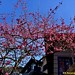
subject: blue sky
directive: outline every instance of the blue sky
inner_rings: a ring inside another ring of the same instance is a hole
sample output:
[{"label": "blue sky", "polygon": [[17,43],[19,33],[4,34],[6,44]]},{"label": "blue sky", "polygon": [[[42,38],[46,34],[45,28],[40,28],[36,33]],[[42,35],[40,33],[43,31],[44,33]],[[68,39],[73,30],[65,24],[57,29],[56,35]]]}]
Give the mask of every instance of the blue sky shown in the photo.
[{"label": "blue sky", "polygon": [[[62,0],[26,0],[27,4],[28,12],[35,12],[39,10],[40,13],[44,15],[46,14],[46,16],[50,8],[53,8],[54,9],[56,5],[58,5],[60,1],[61,3]],[[63,3],[56,12],[55,17],[54,15],[55,19],[59,18],[58,19],[62,17],[63,18],[65,19],[66,23],[69,23],[70,22],[70,18],[74,18],[73,17],[75,14],[75,0],[63,0],[63,2]],[[12,13],[13,11],[13,6],[14,8],[13,4],[14,6],[17,1],[18,0],[0,0],[2,3],[0,3],[1,4],[0,7],[0,14],[5,13]],[[19,13],[20,12],[16,13],[19,14]]]}]

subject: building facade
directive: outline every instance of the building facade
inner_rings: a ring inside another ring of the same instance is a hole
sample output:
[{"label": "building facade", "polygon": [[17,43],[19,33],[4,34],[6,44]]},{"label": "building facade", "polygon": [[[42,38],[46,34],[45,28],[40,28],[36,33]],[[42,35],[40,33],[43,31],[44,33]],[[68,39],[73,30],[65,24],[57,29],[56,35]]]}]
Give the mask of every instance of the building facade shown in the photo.
[{"label": "building facade", "polygon": [[54,75],[63,75],[63,72],[67,71],[72,64],[74,64],[75,60],[73,59],[75,59],[74,55],[73,55],[71,50],[67,50],[67,51],[60,52],[56,52],[54,55]]}]

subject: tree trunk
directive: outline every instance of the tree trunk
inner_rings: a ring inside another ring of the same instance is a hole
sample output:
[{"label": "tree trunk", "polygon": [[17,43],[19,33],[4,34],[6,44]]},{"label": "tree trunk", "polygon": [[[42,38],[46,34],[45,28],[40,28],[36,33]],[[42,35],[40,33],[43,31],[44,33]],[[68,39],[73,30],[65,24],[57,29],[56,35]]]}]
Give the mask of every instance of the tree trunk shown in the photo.
[{"label": "tree trunk", "polygon": [[[49,38],[51,37],[47,36],[45,37],[44,41],[45,41],[45,49],[46,49],[46,60],[47,60],[48,75],[54,75],[54,53],[49,53],[50,51],[53,51],[54,52],[54,47],[48,45],[51,43],[51,41],[48,41]],[[48,54],[49,53],[49,54]]]},{"label": "tree trunk", "polygon": [[46,55],[47,62],[48,74],[49,75],[54,75],[54,54],[52,53],[53,54]]}]

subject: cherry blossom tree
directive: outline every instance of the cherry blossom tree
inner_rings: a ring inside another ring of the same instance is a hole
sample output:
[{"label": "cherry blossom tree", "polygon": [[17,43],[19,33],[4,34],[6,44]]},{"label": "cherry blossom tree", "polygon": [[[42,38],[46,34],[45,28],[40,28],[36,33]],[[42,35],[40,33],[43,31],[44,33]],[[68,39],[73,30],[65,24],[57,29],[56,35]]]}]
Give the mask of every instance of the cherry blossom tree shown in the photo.
[{"label": "cherry blossom tree", "polygon": [[[16,18],[16,21],[13,15],[12,22],[13,26],[12,26],[8,23],[6,22],[6,18],[3,18],[4,22],[2,23],[0,23],[0,62],[1,66],[5,67],[7,65],[13,65],[10,63],[14,63],[15,65],[13,66],[13,70],[17,70],[17,68],[21,62],[25,57],[30,56],[35,60],[34,56],[41,55],[43,56],[45,52],[45,56],[54,54],[56,52],[69,50],[73,50],[72,51],[74,55],[75,49],[75,34],[73,30],[74,30],[74,27],[72,26],[73,24],[73,20],[70,24],[70,25],[66,25],[65,21],[63,20],[65,19],[62,19],[60,24],[59,24],[53,19],[54,17],[55,12],[62,3],[60,1],[59,5],[56,6],[54,10],[52,9],[50,9],[50,11],[47,16],[44,16],[39,13],[40,12],[34,13],[27,13],[24,11],[24,14],[19,16],[21,17],[20,18]],[[23,2],[20,0],[18,0],[17,4],[16,4],[15,8],[18,8],[20,3],[23,5]],[[25,10],[26,10],[26,7],[24,6],[22,6],[22,10]],[[14,13],[15,15],[15,12]]]}]

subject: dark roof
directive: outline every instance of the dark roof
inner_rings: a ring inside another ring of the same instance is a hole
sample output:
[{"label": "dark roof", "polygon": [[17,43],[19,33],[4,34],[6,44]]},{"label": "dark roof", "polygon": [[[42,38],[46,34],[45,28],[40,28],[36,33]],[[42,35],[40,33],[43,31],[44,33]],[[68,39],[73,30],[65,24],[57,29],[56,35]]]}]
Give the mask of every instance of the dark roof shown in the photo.
[{"label": "dark roof", "polygon": [[21,72],[22,73],[24,73],[31,65],[31,64],[35,63],[34,59],[31,58],[28,63],[24,66]]}]

